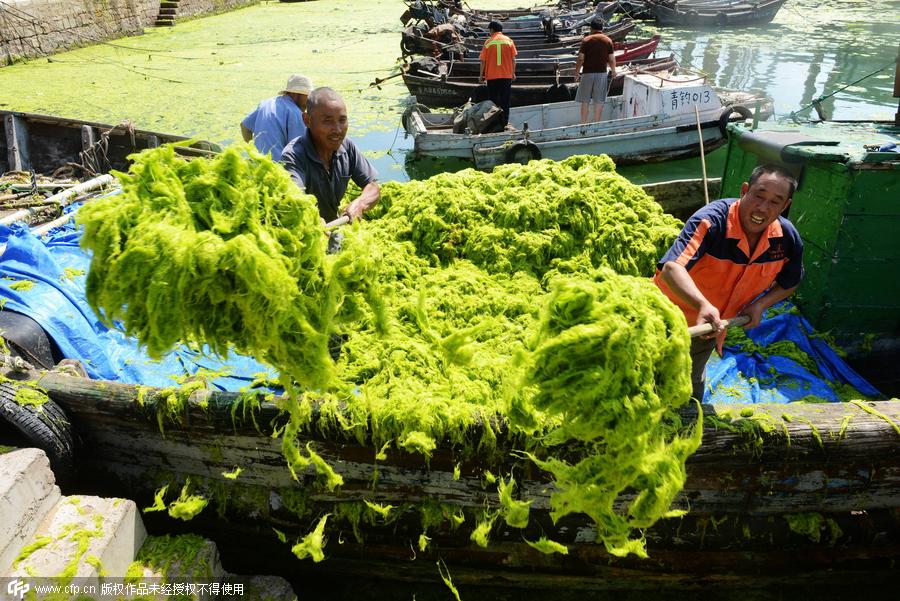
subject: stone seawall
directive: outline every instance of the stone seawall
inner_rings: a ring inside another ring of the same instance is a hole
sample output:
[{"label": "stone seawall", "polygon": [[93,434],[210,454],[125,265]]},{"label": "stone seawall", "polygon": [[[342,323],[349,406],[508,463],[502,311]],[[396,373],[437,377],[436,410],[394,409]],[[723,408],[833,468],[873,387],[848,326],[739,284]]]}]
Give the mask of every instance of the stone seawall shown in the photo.
[{"label": "stone seawall", "polygon": [[[65,50],[140,33],[155,23],[160,7],[160,0],[1,0],[0,5],[0,66]],[[178,18],[193,17],[227,11],[256,3],[260,0],[179,0]]]}]

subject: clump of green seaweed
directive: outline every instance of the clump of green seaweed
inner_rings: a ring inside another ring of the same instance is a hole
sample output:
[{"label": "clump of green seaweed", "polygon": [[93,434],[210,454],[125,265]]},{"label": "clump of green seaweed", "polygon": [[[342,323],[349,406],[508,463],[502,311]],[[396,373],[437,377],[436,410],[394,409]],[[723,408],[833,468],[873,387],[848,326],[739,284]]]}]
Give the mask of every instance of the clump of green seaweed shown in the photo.
[{"label": "clump of green seaweed", "polygon": [[177,154],[174,146],[167,145],[138,154],[128,173],[117,173],[123,193],[83,206],[77,220],[85,228],[81,244],[93,254],[86,285],[88,301],[109,328],[119,322],[146,347],[151,356],[158,357],[180,343],[207,343],[215,353],[225,356],[232,348],[278,366],[281,371],[304,385],[319,386],[331,384],[334,373],[328,355],[329,334],[355,305],[343,302],[350,287],[365,288],[378,257],[357,252],[372,245],[350,241],[342,254],[328,257],[314,198],[300,192],[281,167],[249,146],[232,147],[213,159],[188,161]]},{"label": "clump of green seaweed", "polygon": [[[676,409],[690,401],[689,338],[682,313],[647,279],[618,275],[608,269],[599,269],[589,276],[561,276],[555,280],[528,363],[526,383],[537,390],[510,414],[511,423],[530,428],[546,422],[544,416],[551,416],[558,425],[545,436],[549,444],[574,440],[586,443],[584,456],[575,464],[552,457],[534,462],[554,475],[558,490],[550,497],[553,520],[574,512],[587,513],[600,527],[600,537],[610,554],[646,556],[642,538],[632,538],[632,533],[655,523],[661,517],[675,515],[668,510],[686,478],[684,461],[701,444],[701,422],[685,435]],[[615,509],[615,503],[628,488],[639,491],[624,511]],[[528,414],[533,411],[540,412],[537,418]]]}]

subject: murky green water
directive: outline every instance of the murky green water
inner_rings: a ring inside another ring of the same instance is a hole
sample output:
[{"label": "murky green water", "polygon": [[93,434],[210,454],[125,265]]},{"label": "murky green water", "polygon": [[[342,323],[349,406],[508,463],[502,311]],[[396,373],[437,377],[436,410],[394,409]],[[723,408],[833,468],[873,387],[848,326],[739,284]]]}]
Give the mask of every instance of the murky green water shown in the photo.
[{"label": "murky green water", "polygon": [[[114,123],[129,119],[142,128],[199,137],[227,143],[239,138],[238,124],[260,99],[277,93],[292,71],[310,75],[316,84],[333,86],[345,95],[351,114],[351,135],[374,161],[384,180],[424,176],[436,170],[459,168],[464,163],[405,162],[405,154],[412,144],[397,127],[406,91],[398,77],[384,83],[380,90],[368,84],[395,71],[399,52],[401,0],[322,0],[296,3],[269,2],[227,14],[187,22],[170,29],[150,29],[146,34],[0,69],[0,107]],[[822,95],[886,66],[884,71],[844,90],[824,103],[830,117],[838,119],[892,118],[898,103],[892,98],[893,66],[900,38],[900,0],[789,0],[771,25],[753,28],[692,31],[665,28],[659,52],[674,52],[681,62],[707,72],[715,84],[733,88],[765,90],[774,100],[777,114],[784,116]],[[698,159],[621,170],[641,182],[700,175]],[[470,0],[472,7],[519,6],[527,0]],[[708,157],[709,173],[715,176],[721,169],[722,151]],[[637,35],[651,34],[656,29],[645,24]]]}]

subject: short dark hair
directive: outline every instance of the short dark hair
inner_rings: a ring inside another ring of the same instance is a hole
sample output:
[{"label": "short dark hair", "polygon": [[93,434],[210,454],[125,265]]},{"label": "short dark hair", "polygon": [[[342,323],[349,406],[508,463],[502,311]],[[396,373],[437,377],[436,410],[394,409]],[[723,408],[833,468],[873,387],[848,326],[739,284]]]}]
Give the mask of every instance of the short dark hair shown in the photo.
[{"label": "short dark hair", "polygon": [[589,25],[590,29],[598,31],[603,31],[604,27],[603,20],[599,18],[595,18],[590,21]]},{"label": "short dark hair", "polygon": [[788,199],[792,197],[798,186],[798,180],[786,167],[776,164],[762,164],[753,169],[748,180],[748,185],[751,186],[762,176],[766,174],[772,174],[777,175],[785,179],[789,185],[789,190]]},{"label": "short dark hair", "polygon": [[340,95],[332,88],[323,86],[316,88],[310,92],[307,102],[306,113],[311,114],[318,105],[329,101],[336,100],[343,101]]},{"label": "short dark hair", "polygon": [[499,21],[493,20],[489,22],[488,27],[489,30],[495,32],[502,32],[503,30],[502,24]]}]

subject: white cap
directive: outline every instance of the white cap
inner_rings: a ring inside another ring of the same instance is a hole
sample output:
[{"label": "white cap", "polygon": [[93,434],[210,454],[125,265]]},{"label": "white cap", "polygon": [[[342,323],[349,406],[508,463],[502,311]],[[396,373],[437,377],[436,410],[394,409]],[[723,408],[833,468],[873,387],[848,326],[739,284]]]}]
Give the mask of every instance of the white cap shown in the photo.
[{"label": "white cap", "polygon": [[313,88],[312,80],[308,77],[303,75],[296,74],[289,77],[286,87],[280,92],[281,94],[290,93],[309,95]]}]

